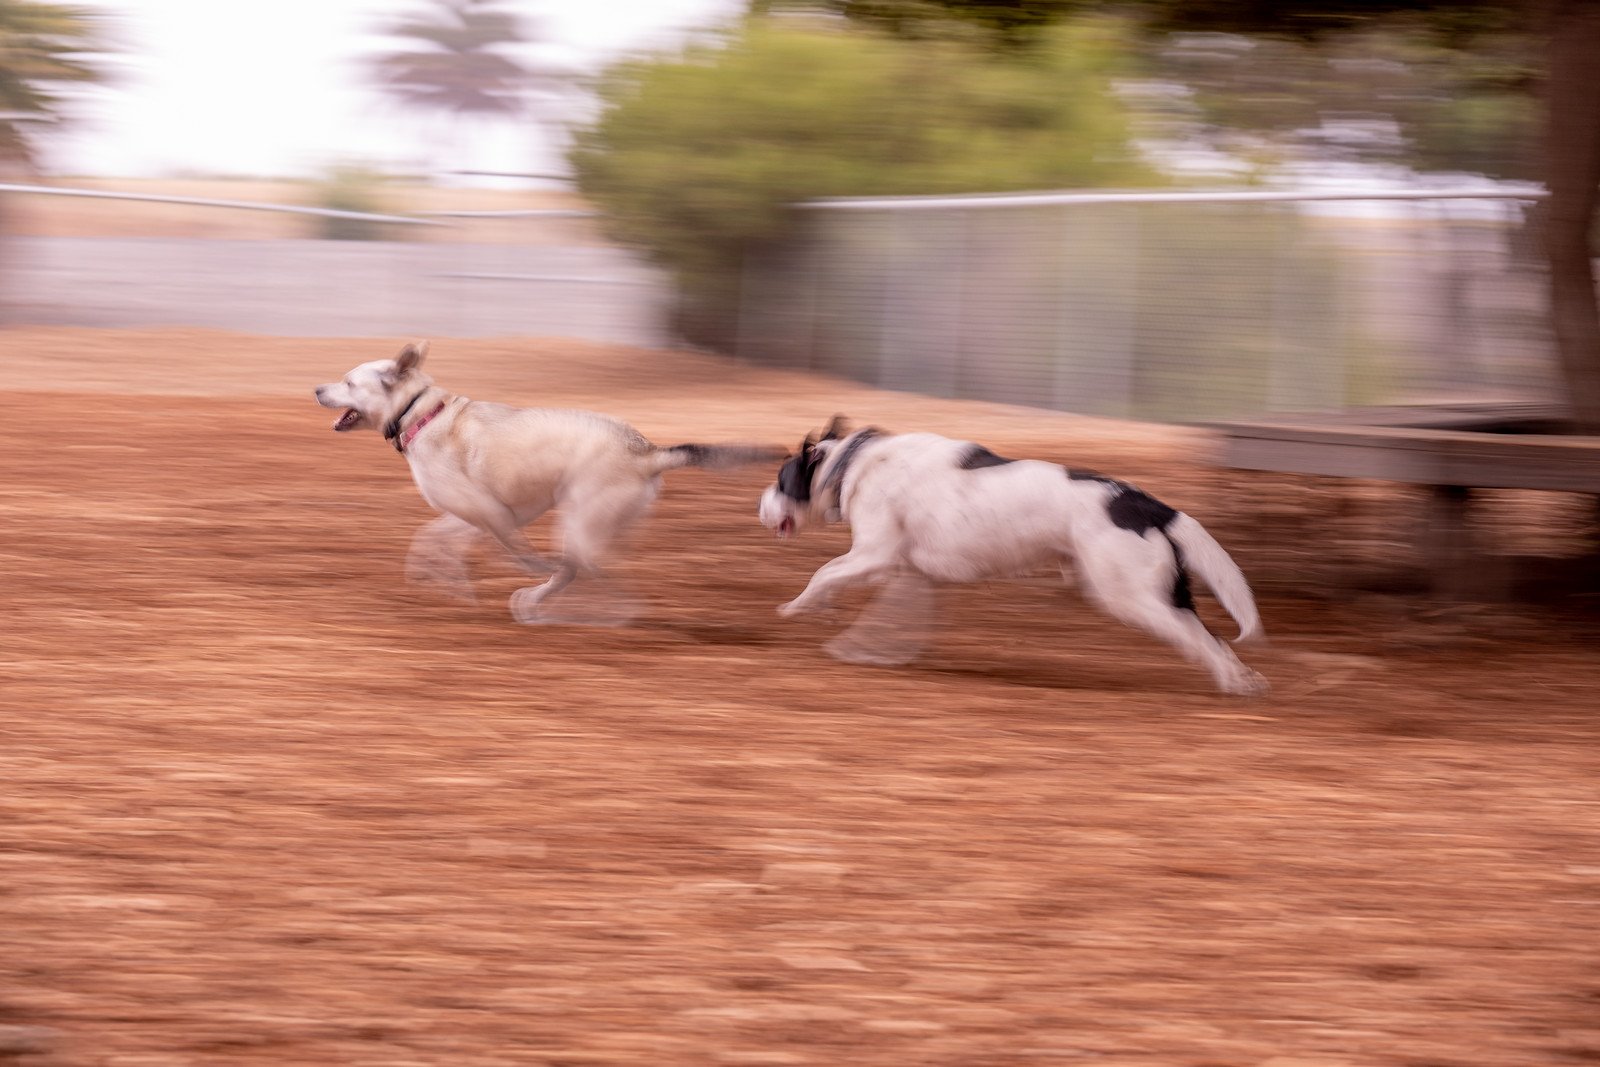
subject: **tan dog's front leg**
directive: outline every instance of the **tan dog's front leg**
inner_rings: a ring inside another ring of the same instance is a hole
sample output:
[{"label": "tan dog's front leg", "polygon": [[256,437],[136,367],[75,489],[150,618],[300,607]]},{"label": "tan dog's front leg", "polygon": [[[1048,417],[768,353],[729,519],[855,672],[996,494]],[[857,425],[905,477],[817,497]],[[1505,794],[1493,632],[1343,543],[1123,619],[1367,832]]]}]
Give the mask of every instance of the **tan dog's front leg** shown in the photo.
[{"label": "tan dog's front leg", "polygon": [[406,560],[406,576],[408,581],[433,587],[447,596],[471,603],[477,600],[470,582],[467,559],[471,546],[481,535],[479,528],[447,513],[428,523],[414,535]]}]

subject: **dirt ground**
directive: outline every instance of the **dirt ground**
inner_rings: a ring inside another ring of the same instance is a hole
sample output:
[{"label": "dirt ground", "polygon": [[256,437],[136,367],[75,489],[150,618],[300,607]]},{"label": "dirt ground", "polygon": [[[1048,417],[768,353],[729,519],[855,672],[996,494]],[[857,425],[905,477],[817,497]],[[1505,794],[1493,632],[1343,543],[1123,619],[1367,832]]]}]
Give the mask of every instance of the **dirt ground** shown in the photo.
[{"label": "dirt ground", "polygon": [[[0,1062],[121,1067],[241,1064],[1000,1067],[1087,1063],[1132,1067],[1494,1067],[1600,1061],[1600,654],[1594,601],[1576,595],[1532,608],[1439,609],[1411,595],[1345,592],[1344,576],[1406,565],[1415,502],[1401,489],[1215,471],[1202,434],[892,394],[685,355],[535,341],[434,341],[433,373],[468,396],[602,408],[632,420],[654,440],[791,440],[837,411],[890,428],[939,430],[1129,478],[1210,525],[1255,582],[1272,645],[1243,652],[1276,686],[1251,703],[1214,695],[1203,675],[1043,581],[998,582],[945,598],[936,647],[916,665],[888,670],[835,663],[819,647],[849,613],[787,622],[772,611],[847,540],[838,530],[778,544],[753,519],[769,471],[676,474],[617,572],[647,601],[635,628],[517,627],[504,607],[519,578],[492,554],[477,563],[477,606],[439,600],[400,581],[409,536],[430,516],[396,454],[373,434],[335,436],[308,390],[390,346],[205,332],[6,331],[0,479]],[[1493,535],[1517,551],[1558,555],[1576,542],[1576,503],[1508,494],[1488,512]]]}]

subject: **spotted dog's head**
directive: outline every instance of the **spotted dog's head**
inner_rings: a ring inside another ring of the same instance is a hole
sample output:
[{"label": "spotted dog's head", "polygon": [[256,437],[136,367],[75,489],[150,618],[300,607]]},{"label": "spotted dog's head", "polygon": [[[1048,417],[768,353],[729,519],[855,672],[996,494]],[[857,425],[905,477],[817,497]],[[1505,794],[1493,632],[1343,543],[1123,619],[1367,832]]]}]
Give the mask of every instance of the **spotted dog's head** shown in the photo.
[{"label": "spotted dog's head", "polygon": [[763,492],[758,511],[760,521],[780,538],[795,536],[809,521],[817,517],[813,499],[817,477],[829,453],[849,432],[844,417],[836,415],[820,439],[813,432],[803,440],[798,451],[789,456],[779,470],[776,481]]},{"label": "spotted dog's head", "polygon": [[347,373],[341,381],[317,386],[315,392],[316,401],[324,407],[345,409],[331,428],[340,432],[361,428],[376,428],[384,430],[385,436],[394,437],[395,425],[403,411],[433,381],[419,369],[429,347],[426,341],[407,344],[394,359],[375,360],[360,364]]}]

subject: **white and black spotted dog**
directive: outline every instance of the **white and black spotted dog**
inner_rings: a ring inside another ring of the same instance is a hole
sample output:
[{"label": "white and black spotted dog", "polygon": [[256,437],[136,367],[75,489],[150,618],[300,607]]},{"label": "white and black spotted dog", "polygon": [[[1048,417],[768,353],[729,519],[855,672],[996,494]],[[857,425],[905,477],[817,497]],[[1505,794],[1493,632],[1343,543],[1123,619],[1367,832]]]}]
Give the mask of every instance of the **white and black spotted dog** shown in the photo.
[{"label": "white and black spotted dog", "polygon": [[809,435],[762,495],[758,516],[783,539],[796,533],[809,522],[838,518],[852,527],[851,551],[821,566],[798,597],[778,609],[784,617],[823,607],[834,589],[910,575],[940,583],[963,583],[1022,574],[1046,566],[1058,566],[1070,584],[1075,570],[1091,597],[1112,616],[1161,638],[1210,671],[1223,692],[1254,695],[1268,688],[1262,677],[1239,661],[1227,644],[1210,633],[1196,613],[1188,575],[1198,575],[1240,627],[1240,642],[1261,633],[1255,602],[1241,570],[1199,522],[1121,481],[1043,461],[1005,459],[977,444],[926,433],[892,435],[870,428],[848,432],[837,417],[820,440]]}]

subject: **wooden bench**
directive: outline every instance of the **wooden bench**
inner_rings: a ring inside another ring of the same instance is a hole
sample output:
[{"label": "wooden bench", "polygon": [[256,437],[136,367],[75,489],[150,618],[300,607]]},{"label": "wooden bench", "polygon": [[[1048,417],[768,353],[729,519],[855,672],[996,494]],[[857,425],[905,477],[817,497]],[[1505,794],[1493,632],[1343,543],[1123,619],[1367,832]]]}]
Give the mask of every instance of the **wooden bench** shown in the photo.
[{"label": "wooden bench", "polygon": [[1232,468],[1404,482],[1432,487],[1420,544],[1436,594],[1465,597],[1478,591],[1482,555],[1473,542],[1470,519],[1472,489],[1507,488],[1561,491],[1600,495],[1600,437],[1571,435],[1564,412],[1551,404],[1503,403],[1437,404],[1358,409],[1325,415],[1285,416],[1204,424],[1223,435],[1222,465]]}]

